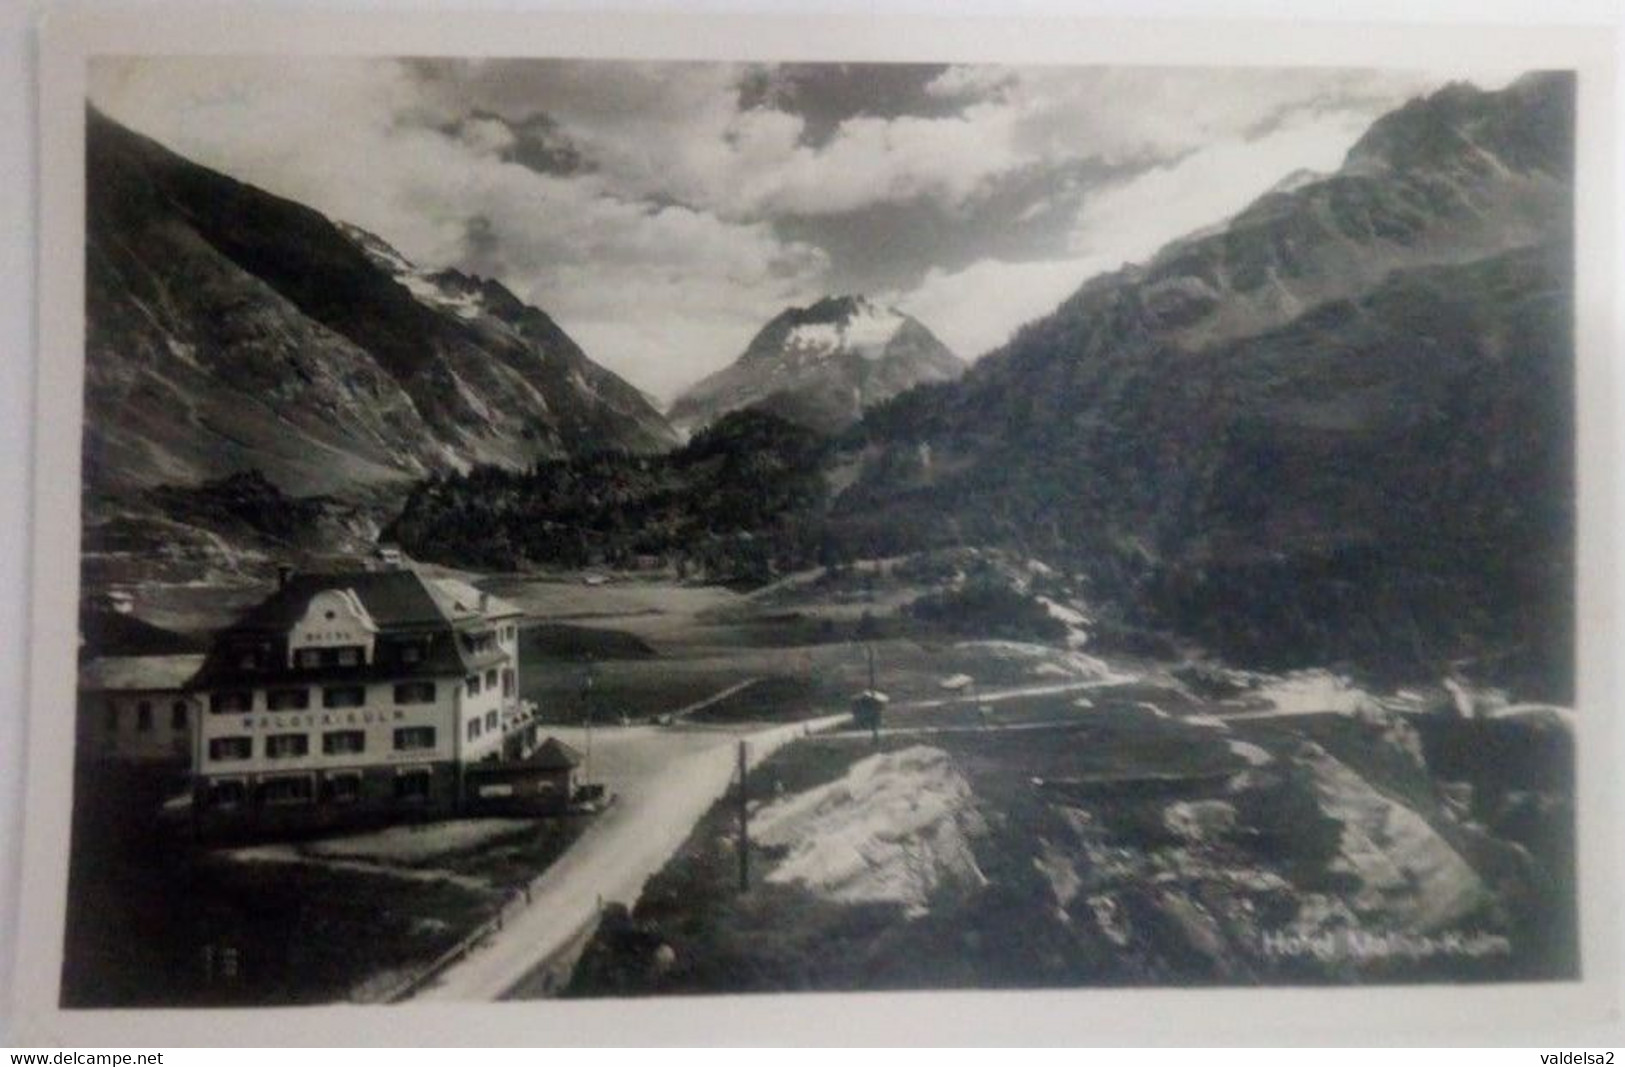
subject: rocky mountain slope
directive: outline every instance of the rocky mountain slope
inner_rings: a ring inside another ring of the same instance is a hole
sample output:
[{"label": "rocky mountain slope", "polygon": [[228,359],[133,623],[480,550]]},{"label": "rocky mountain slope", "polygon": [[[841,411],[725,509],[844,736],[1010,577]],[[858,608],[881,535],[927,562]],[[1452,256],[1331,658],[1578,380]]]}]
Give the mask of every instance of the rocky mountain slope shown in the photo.
[{"label": "rocky mountain slope", "polygon": [[864,410],[919,383],[949,381],[962,375],[965,365],[919,321],[892,308],[879,306],[863,296],[827,297],[807,307],[792,307],[776,316],[756,335],[736,362],[695,384],[676,401],[668,414],[676,426],[693,429],[705,425],[728,411],[753,406],[821,431],[839,430],[857,420]]},{"label": "rocky mountain slope", "polygon": [[1019,542],[1047,554],[1068,553],[1097,576],[1099,592],[1241,658],[1327,662],[1332,659],[1436,664],[1452,658],[1509,656],[1558,680],[1567,676],[1572,565],[1572,78],[1531,75],[1496,93],[1455,85],[1379,119],[1333,175],[1294,177],[1221,226],[1169,245],[1149,262],[1091,280],[1049,317],[1031,324],[957,383],[913,390],[867,416],[862,467],[837,507],[877,529],[914,529],[920,536]]},{"label": "rocky mountain slope", "polygon": [[379,239],[191,162],[92,111],[87,128],[87,304],[85,470],[88,501],[100,517],[150,510],[140,494],[157,485],[194,485],[255,469],[281,493],[375,501],[420,476],[484,463],[520,468],[535,460],[612,449],[653,452],[675,443],[675,435],[640,392],[593,362],[544,312],[526,305],[496,281],[418,270]]},{"label": "rocky mountain slope", "polygon": [[92,112],[87,133],[89,178],[87,312],[87,465],[98,485],[197,481],[256,466],[286,492],[324,492],[481,463],[518,466],[534,459],[613,448],[655,450],[673,442],[668,427],[638,391],[593,363],[542,311],[526,306],[495,281],[420,272],[376,238],[188,161]]}]

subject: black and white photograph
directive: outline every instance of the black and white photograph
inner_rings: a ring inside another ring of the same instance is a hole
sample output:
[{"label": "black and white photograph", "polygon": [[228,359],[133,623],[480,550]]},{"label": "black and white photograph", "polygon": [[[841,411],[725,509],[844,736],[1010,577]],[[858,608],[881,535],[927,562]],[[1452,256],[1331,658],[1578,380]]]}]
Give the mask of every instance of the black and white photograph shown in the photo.
[{"label": "black and white photograph", "polygon": [[1217,62],[799,59],[553,54],[534,36],[504,54],[231,51],[94,53],[83,64],[82,243],[44,248],[81,271],[82,415],[74,434],[77,562],[72,702],[48,713],[73,725],[60,926],[52,996],[60,1010],[289,1007],[883,992],[1561,986],[1586,979],[1576,761],[1597,713],[1580,694],[1576,68],[1466,50],[1427,63]]}]

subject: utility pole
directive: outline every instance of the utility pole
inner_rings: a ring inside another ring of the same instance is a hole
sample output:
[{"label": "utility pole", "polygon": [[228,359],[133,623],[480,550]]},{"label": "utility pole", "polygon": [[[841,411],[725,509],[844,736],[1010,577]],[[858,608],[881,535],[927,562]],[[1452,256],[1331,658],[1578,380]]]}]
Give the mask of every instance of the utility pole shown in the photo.
[{"label": "utility pole", "polygon": [[742,739],[738,743],[738,838],[737,849],[738,857],[739,889],[741,893],[747,892],[749,888],[749,855],[747,765],[747,742]]},{"label": "utility pole", "polygon": [[591,765],[592,753],[593,693],[595,681],[595,662],[589,653],[587,664],[587,669],[583,685],[583,708],[585,728],[585,751],[583,763],[583,777],[586,782],[592,782]]}]

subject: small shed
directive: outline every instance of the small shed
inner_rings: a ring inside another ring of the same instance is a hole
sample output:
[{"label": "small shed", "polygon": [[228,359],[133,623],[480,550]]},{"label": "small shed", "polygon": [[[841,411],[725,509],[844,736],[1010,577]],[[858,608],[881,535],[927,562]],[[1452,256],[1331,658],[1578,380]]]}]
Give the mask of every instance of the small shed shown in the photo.
[{"label": "small shed", "polygon": [[465,771],[467,796],[473,806],[490,809],[542,811],[561,811],[567,809],[577,792],[582,756],[578,751],[555,737],[548,737],[530,756],[522,760],[502,761],[472,765]]},{"label": "small shed", "polygon": [[851,710],[855,726],[861,729],[878,730],[884,709],[889,703],[890,698],[883,692],[875,689],[869,689],[856,694],[851,701]]}]

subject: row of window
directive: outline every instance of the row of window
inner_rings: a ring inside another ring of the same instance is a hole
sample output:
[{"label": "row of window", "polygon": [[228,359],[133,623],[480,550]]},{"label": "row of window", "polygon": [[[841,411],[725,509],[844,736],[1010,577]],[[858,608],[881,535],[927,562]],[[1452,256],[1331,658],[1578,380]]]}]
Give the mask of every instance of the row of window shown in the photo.
[{"label": "row of window", "polygon": [[[311,689],[306,687],[272,688],[266,691],[266,708],[272,711],[286,711],[307,710],[311,703]],[[367,687],[358,685],[325,686],[320,690],[322,706],[328,709],[361,707],[366,705]],[[433,681],[416,681],[396,684],[393,688],[393,702],[398,705],[417,705],[433,703],[437,697],[437,687]],[[221,714],[253,711],[253,693],[247,689],[212,693],[209,704],[211,713]]]},{"label": "row of window", "polygon": [[[318,795],[313,775],[287,775],[262,780],[253,791],[253,800],[265,805],[296,805],[312,803]],[[392,794],[396,801],[427,801],[431,794],[432,774],[427,768],[402,771],[393,780]],[[246,805],[250,795],[246,782],[240,779],[224,779],[211,782],[206,795],[206,806],[217,809],[231,809]],[[322,800],[338,803],[353,803],[361,798],[361,776],[355,772],[325,775],[319,792]]]},{"label": "row of window", "polygon": [[[153,704],[149,701],[141,701],[136,706],[136,728],[138,732],[150,732],[154,727],[155,718]],[[186,731],[189,726],[189,710],[186,701],[175,701],[170,708],[170,726],[173,731]],[[105,728],[109,733],[118,732],[120,720],[120,709],[114,701],[108,701],[106,708]]]},{"label": "row of window", "polygon": [[[499,682],[499,671],[493,667],[484,673],[483,680],[479,674],[469,676],[465,681],[467,695],[472,697],[480,694],[483,689],[494,690]],[[503,695],[510,698],[514,694],[515,684],[514,672],[510,669],[503,669],[500,673],[500,679]]]},{"label": "row of window", "polygon": [[[308,756],[311,735],[304,733],[266,734],[264,755],[268,759],[287,759]],[[321,735],[323,755],[355,755],[366,752],[366,733],[361,730],[326,731]],[[253,738],[249,736],[218,737],[209,741],[209,758],[216,762],[231,762],[251,759],[253,754]],[[394,751],[432,750],[437,745],[437,729],[432,726],[396,728],[393,733]]]},{"label": "row of window", "polygon": [[491,710],[484,716],[483,725],[481,719],[477,717],[469,720],[466,727],[466,736],[469,741],[474,741],[480,738],[484,732],[495,732],[499,727],[499,713],[495,710]]},{"label": "row of window", "polygon": [[[293,662],[299,669],[317,669],[331,667],[358,667],[366,661],[365,649],[361,645],[318,648],[302,648],[294,651]],[[273,665],[277,656],[270,645],[262,644],[238,647],[231,655],[238,669],[250,671]],[[402,642],[388,647],[393,653],[393,661],[403,665],[414,665],[423,661],[428,654],[428,639]]]}]

